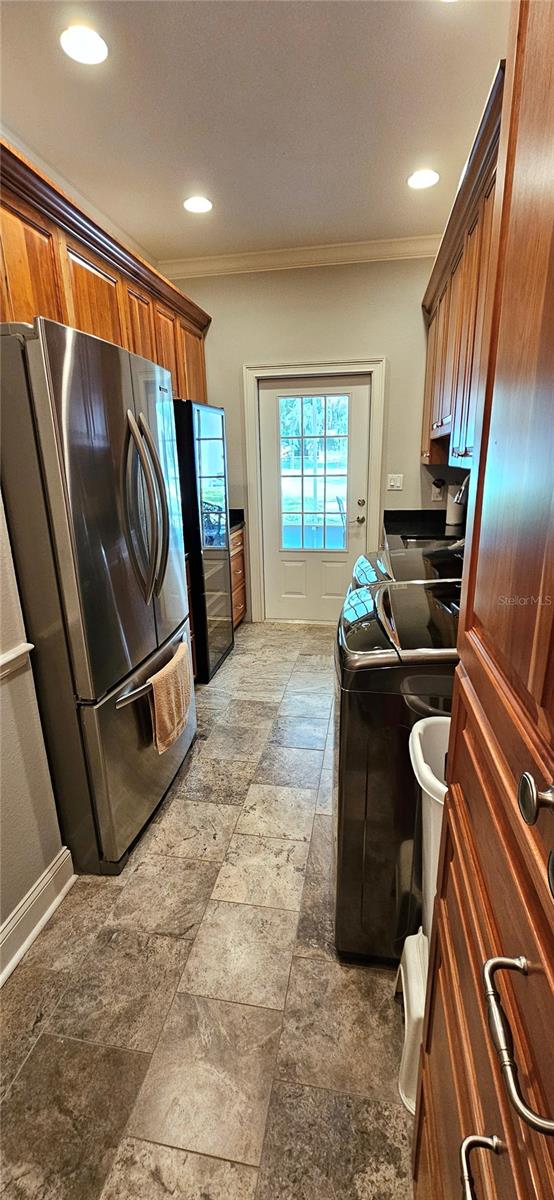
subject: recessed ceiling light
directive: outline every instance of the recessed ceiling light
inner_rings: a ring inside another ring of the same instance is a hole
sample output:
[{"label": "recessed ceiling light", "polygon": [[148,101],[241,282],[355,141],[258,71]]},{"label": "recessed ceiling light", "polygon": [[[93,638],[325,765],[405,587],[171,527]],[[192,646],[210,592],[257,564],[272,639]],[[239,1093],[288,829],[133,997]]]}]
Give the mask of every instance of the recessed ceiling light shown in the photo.
[{"label": "recessed ceiling light", "polygon": [[438,182],[440,177],[438,173],[431,169],[421,169],[416,171],[408,177],[407,182],[409,187],[416,190],[425,189],[433,186]]},{"label": "recessed ceiling light", "polygon": [[79,25],[74,25],[67,28],[60,36],[60,43],[65,53],[70,57],[81,64],[92,65],[99,64],[107,58],[108,52],[108,46],[102,37],[94,30],[88,27]]},{"label": "recessed ceiling light", "polygon": [[197,195],[187,198],[184,202],[184,208],[191,213],[208,213],[213,207],[213,202],[206,197]]}]

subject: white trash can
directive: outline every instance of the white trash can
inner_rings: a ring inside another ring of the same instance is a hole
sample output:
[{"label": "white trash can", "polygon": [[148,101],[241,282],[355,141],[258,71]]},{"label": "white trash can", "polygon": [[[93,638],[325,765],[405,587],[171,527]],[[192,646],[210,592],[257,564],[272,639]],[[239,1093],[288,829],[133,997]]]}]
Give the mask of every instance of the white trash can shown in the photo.
[{"label": "white trash can", "polygon": [[410,756],[414,772],[421,789],[422,851],[422,929],[428,938],[430,934],[436,886],[444,801],[447,789],[445,781],[445,765],[450,729],[450,717],[439,716],[426,718],[416,723],[412,729],[409,741]]},{"label": "white trash can", "polygon": [[445,781],[445,763],[450,730],[450,717],[428,717],[416,723],[411,732],[409,746],[412,766],[421,790],[422,852],[422,928],[418,933],[406,939],[399,969],[399,984],[403,993],[405,1022],[404,1043],[399,1078],[399,1092],[404,1105],[411,1113],[415,1113],[415,1104],[420,1048],[422,1036],[428,962],[428,939],[430,934],[436,886],[444,802],[447,789]]}]

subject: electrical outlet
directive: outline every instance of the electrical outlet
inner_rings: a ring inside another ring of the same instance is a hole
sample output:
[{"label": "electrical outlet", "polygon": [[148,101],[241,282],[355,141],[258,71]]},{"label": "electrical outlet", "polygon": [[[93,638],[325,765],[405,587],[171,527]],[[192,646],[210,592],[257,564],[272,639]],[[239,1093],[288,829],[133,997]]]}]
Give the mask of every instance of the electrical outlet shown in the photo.
[{"label": "electrical outlet", "polygon": [[431,498],[432,502],[441,502],[444,497],[444,484],[441,480],[433,483],[432,487],[432,491]]},{"label": "electrical outlet", "polygon": [[397,473],[399,474],[389,474],[387,478],[387,490],[403,490],[403,474]]}]

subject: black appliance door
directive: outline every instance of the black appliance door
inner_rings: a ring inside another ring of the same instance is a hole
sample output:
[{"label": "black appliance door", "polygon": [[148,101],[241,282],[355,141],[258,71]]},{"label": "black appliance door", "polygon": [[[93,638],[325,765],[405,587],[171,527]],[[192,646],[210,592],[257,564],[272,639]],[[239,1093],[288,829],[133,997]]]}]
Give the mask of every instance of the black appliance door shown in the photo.
[{"label": "black appliance door", "polygon": [[193,417],[196,477],[199,510],[201,550],[203,565],[209,671],[210,677],[234,641],[232,611],[225,428],[223,411],[210,406],[193,404]]},{"label": "black appliance door", "polygon": [[135,483],[147,466],[136,445],[129,353],[109,343],[42,318],[37,323],[40,339],[26,344],[46,494],[49,509],[77,695],[82,699],[98,699],[157,648],[153,606],[148,603],[147,592],[151,548],[141,535]]},{"label": "black appliance door", "polygon": [[[188,615],[182,511],[173,404],[170,372],[136,355],[130,355],[130,359],[136,418],[144,451],[147,455],[156,495],[157,554],[153,585],[153,599],[159,645],[163,644]],[[152,543],[147,506],[145,502],[144,511],[145,540]]]}]

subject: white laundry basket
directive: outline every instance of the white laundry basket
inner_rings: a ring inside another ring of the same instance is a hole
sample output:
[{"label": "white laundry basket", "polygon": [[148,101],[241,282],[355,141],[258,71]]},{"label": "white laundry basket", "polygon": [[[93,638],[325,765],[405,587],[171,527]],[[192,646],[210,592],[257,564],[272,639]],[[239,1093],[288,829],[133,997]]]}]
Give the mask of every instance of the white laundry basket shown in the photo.
[{"label": "white laundry basket", "polygon": [[411,732],[409,746],[412,766],[421,790],[422,852],[422,928],[419,933],[406,939],[399,970],[399,983],[403,992],[405,1020],[405,1036],[399,1078],[399,1090],[402,1101],[410,1112],[414,1113],[420,1048],[422,1035],[428,960],[428,938],[430,934],[436,886],[444,801],[447,789],[444,777],[446,756],[450,730],[450,718],[440,716],[426,718],[416,723]]}]

